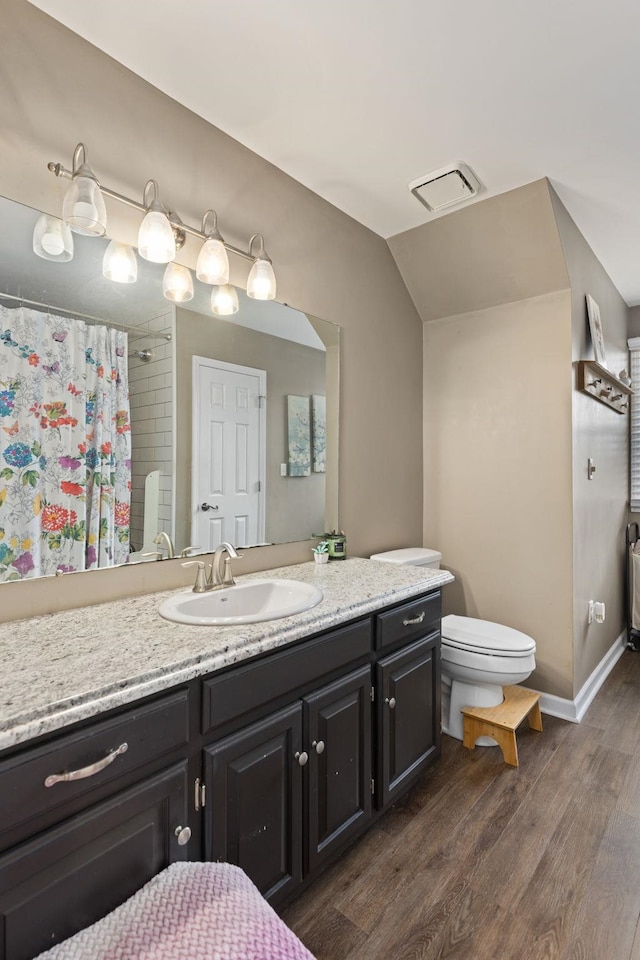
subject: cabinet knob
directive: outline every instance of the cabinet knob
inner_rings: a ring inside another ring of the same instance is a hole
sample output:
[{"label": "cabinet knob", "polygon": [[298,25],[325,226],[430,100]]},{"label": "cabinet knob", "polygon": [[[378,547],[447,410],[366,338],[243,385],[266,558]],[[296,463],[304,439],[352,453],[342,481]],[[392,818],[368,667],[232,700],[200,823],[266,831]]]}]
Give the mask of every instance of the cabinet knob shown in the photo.
[{"label": "cabinet knob", "polygon": [[322,754],[325,749],[325,744],[323,740],[316,741],[314,740],[311,745],[315,750],[318,755]]},{"label": "cabinet knob", "polygon": [[183,828],[182,826],[176,826],[174,833],[177,838],[178,845],[183,846],[187,844],[191,837],[191,830],[188,826]]},{"label": "cabinet knob", "polygon": [[395,708],[396,704],[396,700],[394,697],[388,698],[389,697],[385,698],[385,702],[389,707],[392,711]]},{"label": "cabinet knob", "polygon": [[295,753],[294,757],[297,761],[300,766],[302,767],[306,765],[308,761],[308,755],[305,751],[301,752],[299,751]]}]

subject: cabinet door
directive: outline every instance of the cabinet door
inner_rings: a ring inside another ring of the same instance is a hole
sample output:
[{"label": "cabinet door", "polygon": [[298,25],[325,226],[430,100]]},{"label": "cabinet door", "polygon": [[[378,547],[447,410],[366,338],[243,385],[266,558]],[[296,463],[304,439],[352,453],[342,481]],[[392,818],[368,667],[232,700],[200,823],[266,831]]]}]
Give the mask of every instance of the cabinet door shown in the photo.
[{"label": "cabinet door", "polygon": [[384,806],[400,794],[408,781],[416,776],[436,759],[440,752],[440,677],[439,634],[435,634],[379,661],[377,665],[377,708],[379,739],[379,763],[378,778],[381,788],[378,792],[378,803]]},{"label": "cabinet door", "polygon": [[175,829],[186,825],[187,767],[185,762],[139,784],[41,834],[34,840],[22,844],[0,857],[0,960],[27,960],[96,921],[121,904],[168,864],[187,857],[187,847],[178,845]]},{"label": "cabinet door", "polygon": [[308,787],[309,832],[306,868],[312,871],[353,834],[358,832],[371,815],[371,669],[366,666],[304,698],[305,720],[305,749],[309,752]]},{"label": "cabinet door", "polygon": [[240,866],[270,902],[277,903],[302,879],[301,841],[302,817],[302,751],[302,704],[297,703],[206,748],[204,752],[204,778],[206,786],[205,829],[205,859],[225,861]]}]

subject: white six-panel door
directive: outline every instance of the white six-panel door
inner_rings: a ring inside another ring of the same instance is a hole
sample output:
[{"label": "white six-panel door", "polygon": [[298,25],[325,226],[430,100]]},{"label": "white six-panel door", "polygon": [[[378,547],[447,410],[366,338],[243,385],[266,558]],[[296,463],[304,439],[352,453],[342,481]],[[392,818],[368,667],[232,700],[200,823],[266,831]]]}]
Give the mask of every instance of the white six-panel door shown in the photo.
[{"label": "white six-panel door", "polygon": [[192,543],[210,552],[224,539],[236,546],[264,543],[265,534],[265,487],[266,371],[201,357],[194,356],[192,396],[193,408],[192,461]]}]

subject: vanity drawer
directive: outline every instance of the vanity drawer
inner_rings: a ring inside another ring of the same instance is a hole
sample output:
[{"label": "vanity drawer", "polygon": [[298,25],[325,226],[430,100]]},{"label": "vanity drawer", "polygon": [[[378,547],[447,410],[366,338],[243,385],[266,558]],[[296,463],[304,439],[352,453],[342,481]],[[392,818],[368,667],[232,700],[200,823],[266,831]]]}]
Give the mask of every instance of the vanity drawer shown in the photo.
[{"label": "vanity drawer", "polygon": [[440,629],[441,611],[441,596],[440,591],[435,591],[425,596],[402,605],[376,616],[376,648],[381,649],[407,642]]},{"label": "vanity drawer", "polygon": [[[27,819],[31,820],[64,804],[77,808],[72,802],[96,789],[121,778],[186,744],[188,737],[188,691],[183,689],[172,695],[107,720],[96,722],[80,731],[56,738],[40,747],[26,750],[0,763],[0,832],[5,831]],[[86,775],[67,781],[57,779],[61,774],[79,771]]]},{"label": "vanity drawer", "polygon": [[369,656],[371,649],[371,620],[366,619],[318,638],[301,643],[293,649],[286,650],[203,682],[203,734],[229,722],[238,719],[238,726],[243,725],[245,714],[290,693],[297,699],[303,687],[322,681],[328,674]]}]

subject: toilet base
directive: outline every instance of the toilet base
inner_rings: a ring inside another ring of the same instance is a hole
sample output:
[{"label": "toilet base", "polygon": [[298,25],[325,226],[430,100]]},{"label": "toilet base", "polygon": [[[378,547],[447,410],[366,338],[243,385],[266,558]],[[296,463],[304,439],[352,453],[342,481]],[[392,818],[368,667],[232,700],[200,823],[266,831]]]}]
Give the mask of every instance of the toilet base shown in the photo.
[{"label": "toilet base", "polygon": [[[462,707],[491,707],[496,706],[503,702],[504,696],[502,685],[493,684],[482,685],[467,683],[460,680],[452,680],[444,675],[443,680],[443,732],[456,739],[462,741],[464,736],[464,718],[461,712]],[[499,746],[494,737],[482,736],[475,742],[480,746]]]}]

